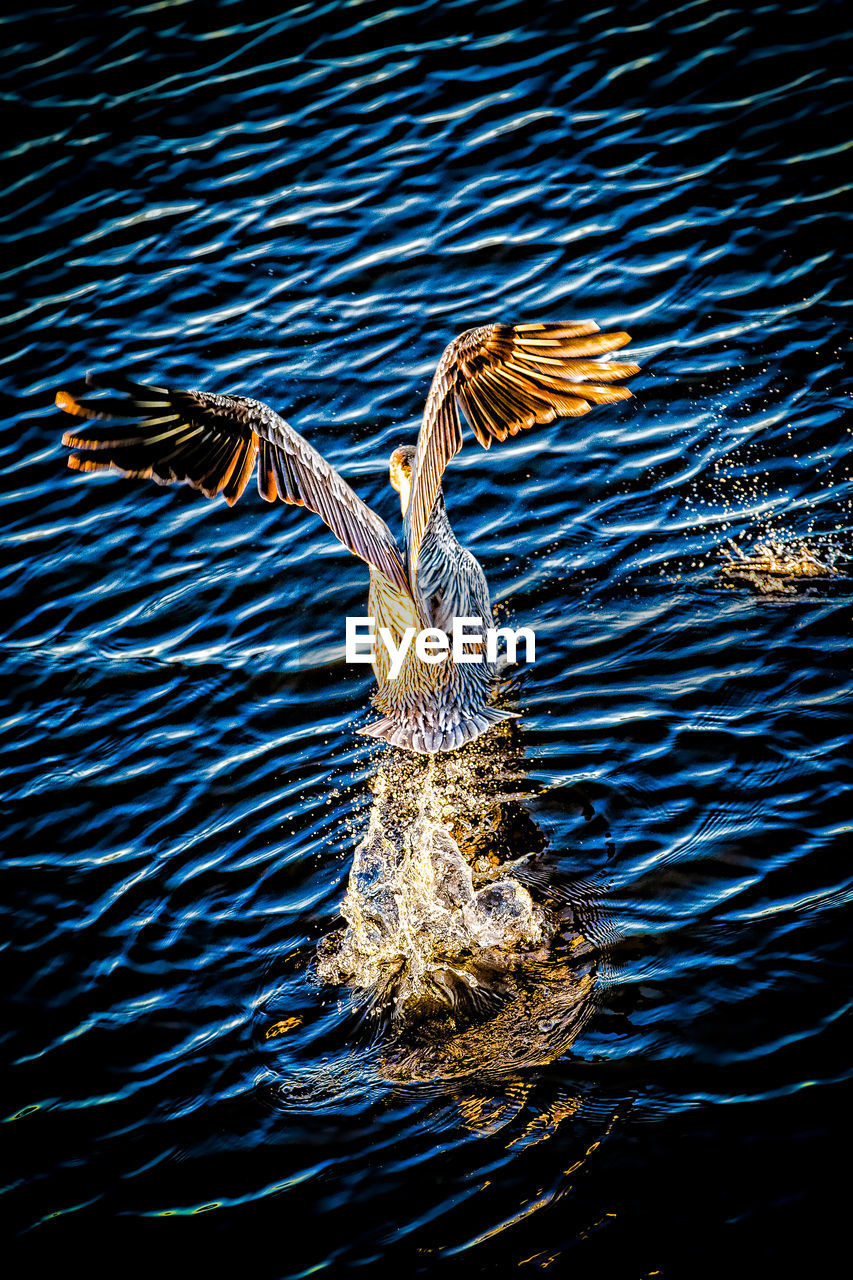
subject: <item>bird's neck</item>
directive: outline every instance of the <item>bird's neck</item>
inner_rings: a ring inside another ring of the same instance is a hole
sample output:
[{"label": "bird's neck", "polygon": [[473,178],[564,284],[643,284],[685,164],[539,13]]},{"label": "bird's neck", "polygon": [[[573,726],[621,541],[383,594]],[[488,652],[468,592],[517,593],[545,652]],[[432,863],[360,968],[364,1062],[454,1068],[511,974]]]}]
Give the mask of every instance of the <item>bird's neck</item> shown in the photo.
[{"label": "bird's neck", "polygon": [[438,493],[425,530],[425,537],[428,533],[442,536],[442,541],[449,537],[456,541],[447,513],[443,493],[440,488]]}]

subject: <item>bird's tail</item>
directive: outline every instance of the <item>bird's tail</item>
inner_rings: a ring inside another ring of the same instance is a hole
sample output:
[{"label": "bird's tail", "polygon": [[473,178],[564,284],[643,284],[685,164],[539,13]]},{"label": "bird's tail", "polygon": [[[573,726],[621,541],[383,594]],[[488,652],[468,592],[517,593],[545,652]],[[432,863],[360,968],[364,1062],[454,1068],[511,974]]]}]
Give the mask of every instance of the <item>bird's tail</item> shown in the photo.
[{"label": "bird's tail", "polygon": [[430,754],[443,751],[455,750],[485,733],[497,724],[518,717],[518,713],[502,710],[492,707],[485,707],[469,715],[455,715],[453,723],[440,723],[433,726],[425,725],[420,718],[385,717],[359,730],[360,734],[382,740],[391,745],[421,754]]}]

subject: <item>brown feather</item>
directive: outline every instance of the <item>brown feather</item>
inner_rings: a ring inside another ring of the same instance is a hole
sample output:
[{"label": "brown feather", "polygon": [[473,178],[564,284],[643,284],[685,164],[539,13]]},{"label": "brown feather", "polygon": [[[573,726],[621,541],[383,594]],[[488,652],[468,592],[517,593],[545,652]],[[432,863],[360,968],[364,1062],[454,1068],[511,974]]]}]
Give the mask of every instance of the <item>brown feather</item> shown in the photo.
[{"label": "brown feather", "polygon": [[259,401],[210,393],[147,387],[115,374],[91,385],[111,387],[123,393],[123,398],[81,400],[62,390],[56,395],[57,406],[79,418],[96,419],[125,418],[131,423],[111,439],[93,432],[66,432],[62,442],[76,451],[69,455],[69,467],[83,471],[112,470],[128,476],[151,479],[159,484],[186,483],[211,497],[221,493],[228,505],[235,504],[246,489],[260,455],[258,488],[266,501],[280,500],[313,510],[351,552],[385,575],[400,591],[410,593],[402,556],[385,522],[360,500],[348,484],[286,421]]},{"label": "brown feather", "polygon": [[558,416],[573,417],[585,415],[593,405],[631,397],[628,388],[601,385],[631,376],[639,370],[636,364],[606,362],[593,358],[621,348],[631,340],[626,332],[600,333],[594,320],[571,322],[529,322],[513,326],[494,324],[465,331],[446,348],[433,379],[425,408],[412,471],[412,485],[405,520],[411,587],[415,592],[420,545],[448,463],[463,445],[458,410],[460,405],[477,439],[484,448]]}]

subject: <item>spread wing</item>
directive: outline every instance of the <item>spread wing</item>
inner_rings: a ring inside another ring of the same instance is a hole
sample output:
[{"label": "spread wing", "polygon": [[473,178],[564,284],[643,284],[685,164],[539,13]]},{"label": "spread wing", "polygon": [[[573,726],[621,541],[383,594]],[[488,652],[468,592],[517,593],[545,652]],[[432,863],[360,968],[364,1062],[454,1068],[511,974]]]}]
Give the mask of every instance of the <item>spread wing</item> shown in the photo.
[{"label": "spread wing", "polygon": [[317,514],[346,548],[380,572],[408,596],[410,592],[399,549],[387,525],[355,493],[339,473],[281,417],[260,401],[241,397],[140,385],[116,374],[99,379],[88,378],[90,386],[121,392],[120,397],[79,399],[62,390],[56,395],[56,406],[78,417],[93,420],[123,419],[130,425],[65,432],[62,443],[75,451],[68,456],[69,467],[83,471],[112,470],[128,476],[153,479],[157,484],[186,483],[212,498],[221,493],[230,506],[242,495],[256,467],[259,493],[268,503],[278,500],[307,508]]},{"label": "spread wing", "polygon": [[412,489],[405,519],[410,579],[414,590],[419,552],[425,529],[437,497],[444,469],[463,444],[459,410],[460,406],[481,445],[488,449],[494,441],[557,418],[583,415],[596,404],[624,399],[632,395],[626,387],[609,385],[639,371],[636,364],[605,362],[595,358],[621,347],[631,339],[626,332],[602,334],[593,320],[565,323],[492,324],[471,329],[460,335],[446,348],[434,376],[424,412],[412,472]]}]

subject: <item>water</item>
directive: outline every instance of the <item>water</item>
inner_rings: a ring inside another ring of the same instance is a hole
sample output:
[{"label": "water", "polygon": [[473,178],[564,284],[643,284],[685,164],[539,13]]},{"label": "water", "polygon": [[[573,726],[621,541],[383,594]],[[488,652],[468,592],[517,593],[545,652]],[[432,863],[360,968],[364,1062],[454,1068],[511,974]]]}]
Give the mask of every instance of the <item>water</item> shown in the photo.
[{"label": "water", "polygon": [[[342,1270],[627,1277],[827,1273],[827,1250],[845,1220],[831,1205],[849,1046],[843,910],[849,901],[852,588],[844,573],[766,592],[720,571],[728,544],[810,548],[826,564],[850,559],[849,188],[849,35],[840,3],[743,9],[695,3],[602,5],[572,19],[566,6],[326,4],[273,12],[229,4],[126,5],[100,12],[53,4],[2,19],[5,220],[2,648],[4,1032],[4,1208],[27,1260],[83,1247],[112,1274],[118,1258],[177,1259],[286,1277]],[[537,659],[512,692],[524,719],[506,748],[517,846],[534,853],[530,894],[588,905],[596,949],[575,973],[575,1019],[562,1041],[531,992],[527,1027],[540,1055],[515,1055],[518,1018],[442,1056],[369,1015],[354,992],[319,982],[317,948],[337,929],[354,850],[366,833],[384,751],[353,732],[369,720],[369,669],[343,665],[343,616],[365,611],[367,576],[312,517],[247,496],[233,511],[190,492],[66,472],[52,395],[93,367],[262,398],[280,409],[397,528],[386,458],[413,437],[431,373],[447,340],[476,321],[586,317],[633,333],[634,400],[539,429],[485,455],[471,440],[445,479],[452,522],[483,564],[504,614],[537,628]]]}]

